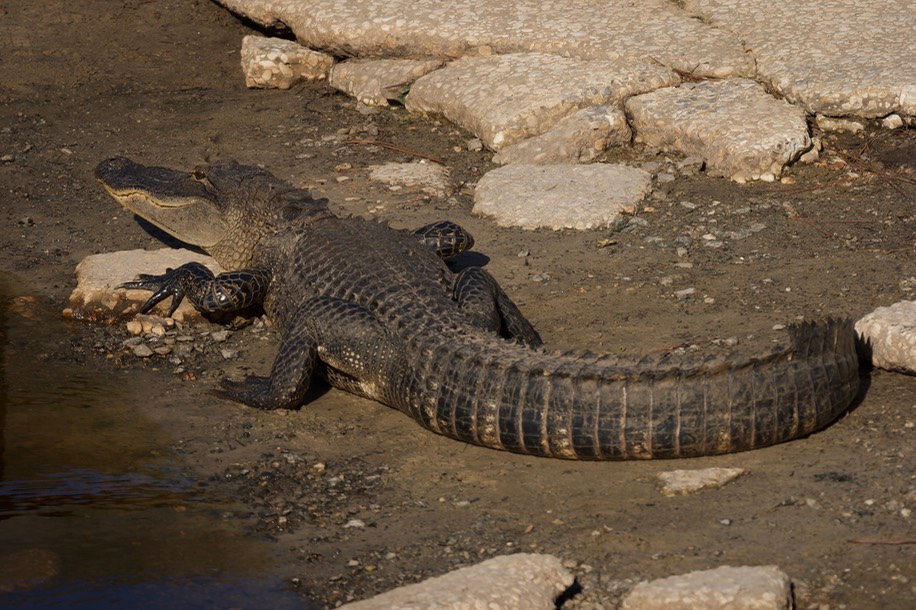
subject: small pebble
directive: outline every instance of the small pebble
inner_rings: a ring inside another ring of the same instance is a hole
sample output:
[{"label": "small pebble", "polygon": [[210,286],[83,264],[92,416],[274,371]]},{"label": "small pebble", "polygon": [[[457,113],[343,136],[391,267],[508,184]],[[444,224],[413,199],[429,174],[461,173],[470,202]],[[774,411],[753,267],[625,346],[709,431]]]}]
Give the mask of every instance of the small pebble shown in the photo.
[{"label": "small pebble", "polygon": [[213,340],[217,342],[222,342],[227,340],[230,335],[230,331],[225,329],[213,332],[210,336]]},{"label": "small pebble", "polygon": [[692,295],[696,292],[696,289],[692,287],[680,290],[679,290],[674,293],[677,299],[680,300]]},{"label": "small pebble", "polygon": [[142,343],[132,348],[132,351],[135,356],[142,358],[146,358],[152,356],[154,352],[150,347]]}]

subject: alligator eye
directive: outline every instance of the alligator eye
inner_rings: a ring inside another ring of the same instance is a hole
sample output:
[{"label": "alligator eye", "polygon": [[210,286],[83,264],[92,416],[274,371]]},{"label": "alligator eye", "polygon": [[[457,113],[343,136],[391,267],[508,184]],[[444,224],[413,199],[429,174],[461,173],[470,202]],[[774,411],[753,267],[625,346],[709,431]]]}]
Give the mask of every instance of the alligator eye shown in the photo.
[{"label": "alligator eye", "polygon": [[214,188],[212,183],[208,178],[206,169],[198,167],[191,171],[191,177],[202,184],[206,187],[210,189]]}]

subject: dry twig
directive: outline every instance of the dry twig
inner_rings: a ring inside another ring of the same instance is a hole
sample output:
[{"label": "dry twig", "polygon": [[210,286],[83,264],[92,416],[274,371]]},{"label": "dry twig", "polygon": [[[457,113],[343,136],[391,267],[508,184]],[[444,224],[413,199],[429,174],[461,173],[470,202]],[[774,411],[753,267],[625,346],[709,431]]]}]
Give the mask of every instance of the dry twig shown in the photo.
[{"label": "dry twig", "polygon": [[854,544],[873,545],[903,545],[916,544],[916,539],[885,540],[852,539],[847,541]]},{"label": "dry twig", "polygon": [[441,165],[445,165],[444,161],[438,158],[434,157],[409,149],[398,146],[387,142],[376,140],[349,140],[345,143],[352,145],[373,145],[428,160]]}]

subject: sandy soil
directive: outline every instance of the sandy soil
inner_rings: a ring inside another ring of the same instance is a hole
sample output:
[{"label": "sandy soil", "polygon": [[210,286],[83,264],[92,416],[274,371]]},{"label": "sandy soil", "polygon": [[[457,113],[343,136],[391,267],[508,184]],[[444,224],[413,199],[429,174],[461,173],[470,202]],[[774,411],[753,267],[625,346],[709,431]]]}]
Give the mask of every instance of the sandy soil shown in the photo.
[{"label": "sandy soil", "polygon": [[[740,185],[695,174],[663,185],[630,225],[618,232],[527,232],[500,228],[471,215],[471,183],[490,166],[487,154],[466,151],[469,135],[444,122],[411,117],[402,108],[368,114],[321,83],[284,92],[245,90],[237,53],[248,26],[205,0],[34,2],[0,1],[0,147],[3,200],[0,270],[28,280],[36,298],[62,308],[72,287],[74,264],[90,253],[161,245],[107,197],[91,177],[99,160],[121,153],[147,163],[186,167],[223,158],[262,164],[280,176],[331,198],[338,210],[387,220],[397,227],[414,227],[447,217],[469,228],[487,265],[552,346],[635,353],[737,336],[744,345],[762,345],[781,334],[772,328],[802,318],[861,314],[916,294],[916,134],[911,130],[826,138],[822,163],[789,170],[796,183]],[[148,415],[172,433],[176,449],[203,479],[239,494],[252,511],[238,523],[274,538],[290,579],[306,595],[329,607],[495,555],[523,550],[557,554],[574,567],[584,591],[567,608],[611,607],[636,581],[722,565],[776,564],[793,577],[798,608],[906,607],[916,595],[916,510],[916,379],[873,371],[855,408],[837,423],[807,439],[745,454],[680,462],[574,463],[503,454],[436,437],[393,410],[335,391],[323,392],[299,412],[262,413],[213,398],[205,393],[221,375],[269,368],[275,337],[253,326],[236,332],[225,343],[239,355],[225,361],[217,349],[203,349],[178,376],[166,359],[139,361],[119,349],[123,328],[95,328],[73,323],[60,356],[100,367],[144,367],[158,370]],[[379,140],[444,160],[458,189],[446,198],[390,189],[368,181],[368,165],[413,158],[384,148],[347,144],[351,138]],[[743,466],[750,474],[722,489],[666,499],[656,490],[655,474],[662,471],[712,466]],[[668,166],[665,157],[638,150],[610,152],[608,159]]]}]

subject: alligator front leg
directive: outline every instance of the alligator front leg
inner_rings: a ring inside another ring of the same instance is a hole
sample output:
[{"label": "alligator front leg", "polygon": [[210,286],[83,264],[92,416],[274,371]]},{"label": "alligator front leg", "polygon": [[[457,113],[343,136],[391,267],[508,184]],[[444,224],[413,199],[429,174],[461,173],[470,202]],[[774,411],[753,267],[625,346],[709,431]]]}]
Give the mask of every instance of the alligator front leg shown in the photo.
[{"label": "alligator front leg", "polygon": [[489,273],[479,267],[468,267],[456,275],[453,291],[453,295],[459,306],[472,320],[478,327],[519,340],[529,346],[536,347],[542,344],[540,336],[514,303]]},{"label": "alligator front leg", "polygon": [[334,386],[362,396],[385,402],[388,397],[387,384],[390,379],[390,365],[398,360],[396,356],[404,350],[396,349],[396,341],[377,318],[367,309],[358,304],[343,299],[323,296],[309,299],[299,307],[289,321],[269,377],[250,376],[243,381],[223,380],[223,390],[213,393],[260,409],[296,408],[302,404],[314,374],[320,370]]},{"label": "alligator front leg", "polygon": [[136,280],[120,284],[118,288],[149,290],[154,293],[141,308],[141,313],[146,313],[159,303],[167,298],[172,298],[167,316],[171,316],[186,297],[200,313],[228,313],[244,310],[253,306],[262,304],[270,284],[271,273],[266,269],[254,268],[221,273],[215,276],[206,266],[197,262],[191,262],[174,269],[168,269],[163,275],[140,274]]}]

